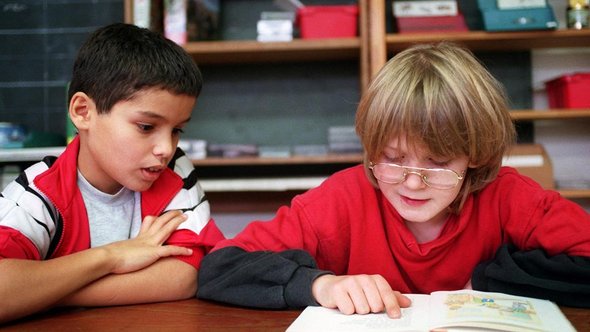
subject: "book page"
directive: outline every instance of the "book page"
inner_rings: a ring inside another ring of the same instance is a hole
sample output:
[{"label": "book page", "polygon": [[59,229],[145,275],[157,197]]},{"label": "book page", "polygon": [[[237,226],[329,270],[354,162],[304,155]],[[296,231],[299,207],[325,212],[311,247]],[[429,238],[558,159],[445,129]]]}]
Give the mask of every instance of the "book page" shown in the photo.
[{"label": "book page", "polygon": [[415,331],[428,331],[428,319],[429,295],[408,294],[407,296],[412,300],[412,306],[408,308],[402,308],[402,317],[398,319],[391,319],[384,313],[361,315],[357,314],[353,315],[347,315],[343,314],[336,309],[330,309],[322,307],[307,307],[293,323],[288,327],[287,332],[298,332],[302,331],[309,332],[319,331],[326,332],[332,331],[353,332],[372,331],[370,332]]},{"label": "book page", "polygon": [[435,292],[431,294],[431,327],[476,327],[495,328],[510,331],[576,331],[553,302],[525,297],[521,297],[498,293],[493,293],[462,290],[449,292]]}]

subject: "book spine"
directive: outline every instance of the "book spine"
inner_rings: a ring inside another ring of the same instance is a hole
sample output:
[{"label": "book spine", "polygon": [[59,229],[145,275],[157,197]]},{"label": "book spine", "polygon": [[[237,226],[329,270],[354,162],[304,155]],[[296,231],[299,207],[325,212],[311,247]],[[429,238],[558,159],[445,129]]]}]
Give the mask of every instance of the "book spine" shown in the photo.
[{"label": "book spine", "polygon": [[186,44],[187,40],[187,19],[186,0],[165,0],[164,5],[164,36],[180,45]]},{"label": "book spine", "polygon": [[133,21],[135,25],[144,28],[150,28],[151,10],[151,0],[133,0]]}]

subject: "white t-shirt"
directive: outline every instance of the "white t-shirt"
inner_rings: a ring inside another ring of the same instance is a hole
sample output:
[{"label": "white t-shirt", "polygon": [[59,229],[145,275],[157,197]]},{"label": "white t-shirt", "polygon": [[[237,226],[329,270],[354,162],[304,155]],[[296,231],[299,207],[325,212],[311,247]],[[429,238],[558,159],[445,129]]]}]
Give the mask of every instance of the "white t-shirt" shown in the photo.
[{"label": "white t-shirt", "polygon": [[87,211],[90,231],[91,247],[96,247],[118,241],[125,240],[135,237],[139,232],[141,224],[141,195],[124,187],[114,195],[107,194],[97,189],[86,180],[78,170],[78,178],[77,182],[81,192]]}]

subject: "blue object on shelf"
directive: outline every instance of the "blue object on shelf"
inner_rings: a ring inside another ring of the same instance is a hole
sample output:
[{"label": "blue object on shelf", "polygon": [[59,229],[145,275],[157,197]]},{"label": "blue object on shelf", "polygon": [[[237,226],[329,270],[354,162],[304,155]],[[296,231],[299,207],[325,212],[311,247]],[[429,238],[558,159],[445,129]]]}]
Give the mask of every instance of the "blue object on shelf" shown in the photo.
[{"label": "blue object on shelf", "polygon": [[556,29],[558,26],[552,7],[548,4],[544,7],[513,9],[499,9],[497,6],[497,0],[478,0],[478,5],[482,15],[485,30],[490,31],[510,31],[533,30],[547,30]]},{"label": "blue object on shelf", "polygon": [[27,135],[27,130],[24,125],[5,122],[0,122],[0,149],[9,148],[21,148],[25,139]]}]

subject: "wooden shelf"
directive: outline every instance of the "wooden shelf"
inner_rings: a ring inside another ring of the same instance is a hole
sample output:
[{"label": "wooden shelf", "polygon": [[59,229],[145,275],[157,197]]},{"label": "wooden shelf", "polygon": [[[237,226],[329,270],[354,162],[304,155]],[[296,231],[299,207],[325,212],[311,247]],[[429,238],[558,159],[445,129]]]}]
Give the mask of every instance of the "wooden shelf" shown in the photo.
[{"label": "wooden shelf", "polygon": [[564,197],[570,199],[590,199],[590,189],[559,189],[558,192]]},{"label": "wooden shelf", "polygon": [[546,110],[515,110],[510,112],[511,116],[513,120],[556,120],[565,119],[586,118],[590,118],[590,109],[550,109]]},{"label": "wooden shelf", "polygon": [[[325,61],[328,66],[330,61],[347,60],[358,60],[360,65],[361,92],[365,89],[368,82],[385,63],[389,55],[400,51],[414,44],[436,42],[445,40],[462,44],[473,51],[498,51],[502,52],[525,51],[537,49],[590,47],[590,29],[577,30],[569,29],[534,31],[493,32],[479,31],[458,32],[398,33],[386,33],[385,16],[390,15],[385,1],[359,0],[359,37],[353,38],[308,40],[298,39],[288,42],[259,42],[252,40],[190,42],[183,46],[199,65],[230,65]],[[362,154],[352,155],[332,155],[312,157],[264,158],[253,157],[241,158],[210,158],[193,160],[194,165],[213,168],[218,166],[225,167],[258,166],[262,168],[285,165],[297,169],[301,166],[310,165],[314,167],[327,164],[345,167],[362,162]],[[590,119],[590,109],[580,109],[570,110],[551,109],[547,110],[513,110],[510,115],[514,121],[558,120],[573,119]],[[590,198],[590,189],[559,189],[562,195],[569,198]],[[125,20],[131,22],[132,0],[125,0]]]},{"label": "wooden shelf", "polygon": [[[362,160],[362,154],[347,154],[343,155],[332,154],[325,156],[299,156],[284,158],[262,158],[256,157],[224,158],[218,157],[192,160],[195,165],[217,166],[248,165],[264,165],[299,164],[322,164],[331,163],[336,164],[341,163],[345,164],[352,163],[360,163]],[[516,110],[509,112],[513,120],[556,120],[567,119],[586,118],[590,119],[590,109],[550,109],[546,110]]]},{"label": "wooden shelf", "polygon": [[197,166],[229,166],[252,165],[268,165],[319,164],[353,164],[362,162],[362,154],[344,154],[340,155],[334,154],[330,154],[325,156],[297,156],[285,158],[270,158],[250,157],[228,158],[217,157],[217,158],[196,159],[192,162]]},{"label": "wooden shelf", "polygon": [[183,46],[186,51],[191,54],[198,64],[233,64],[279,62],[302,61],[316,61],[337,60],[358,59],[360,55],[360,38],[335,38],[333,39],[312,39],[306,40],[298,39],[288,42],[260,42],[248,40],[236,41],[222,41],[190,42]]},{"label": "wooden shelf", "polygon": [[458,32],[440,32],[418,33],[388,34],[386,38],[387,51],[392,52],[397,52],[417,43],[425,43],[443,41],[451,41],[462,44],[474,51],[504,51],[527,50],[545,48],[586,47],[590,44],[590,29],[577,30],[569,29],[563,29],[559,30],[533,31],[495,32],[478,31]]}]

